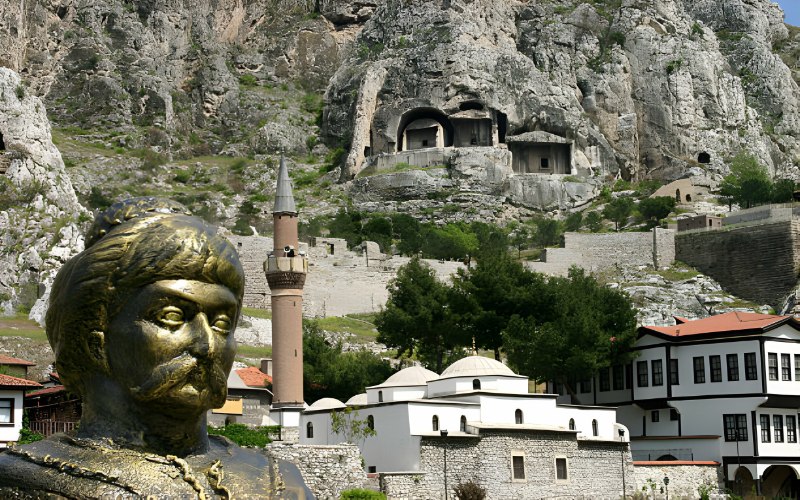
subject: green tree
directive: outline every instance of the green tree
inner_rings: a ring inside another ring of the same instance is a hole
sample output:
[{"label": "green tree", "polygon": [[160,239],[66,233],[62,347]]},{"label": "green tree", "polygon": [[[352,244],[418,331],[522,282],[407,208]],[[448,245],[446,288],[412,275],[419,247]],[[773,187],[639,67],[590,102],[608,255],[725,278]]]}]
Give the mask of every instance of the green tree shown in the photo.
[{"label": "green tree", "polygon": [[421,224],[414,218],[407,214],[392,214],[390,218],[392,222],[393,234],[393,238],[397,239],[398,243],[397,247],[399,252],[404,255],[411,256],[417,254],[421,251],[423,245],[422,230]]},{"label": "green tree", "polygon": [[460,335],[454,338],[463,346],[469,346],[474,337],[477,347],[494,351],[496,360],[500,358],[500,351],[503,345],[503,334],[509,321],[516,315],[526,315],[548,306],[542,299],[541,290],[544,284],[543,275],[529,271],[519,262],[510,257],[506,252],[489,258],[485,257],[478,260],[476,265],[466,270],[459,270],[453,281],[453,286],[449,299],[456,328]]},{"label": "green tree", "polygon": [[515,221],[511,224],[509,224],[509,242],[517,249],[518,253],[517,259],[521,259],[521,250],[529,247],[532,235],[531,228],[528,226]]},{"label": "green tree", "polygon": [[731,173],[723,179],[720,185],[720,194],[728,203],[730,209],[731,203],[736,203],[745,208],[749,208],[756,205],[767,203],[772,199],[773,184],[765,167],[759,164],[755,157],[745,152],[741,152],[733,158],[730,167]]},{"label": "green tree", "polygon": [[308,399],[314,401],[323,397],[330,397],[345,400],[355,394],[364,392],[367,386],[375,385],[382,382],[394,372],[389,363],[373,353],[366,350],[343,353],[341,343],[331,344],[325,338],[316,321],[304,321],[303,353],[304,377],[304,393]]},{"label": "green tree", "polygon": [[618,231],[625,226],[630,215],[633,209],[633,202],[632,198],[625,196],[621,196],[612,200],[603,208],[603,216],[608,219],[614,222],[616,231]]},{"label": "green tree", "polygon": [[590,377],[600,368],[627,362],[632,358],[632,346],[635,341],[636,313],[625,293],[603,286],[581,269],[573,267],[565,278],[559,277],[550,278],[541,292],[550,305],[533,314],[515,316],[509,323],[503,336],[504,344],[509,363],[521,373],[529,376],[538,381],[551,380],[565,384],[569,391],[574,393],[573,381]]},{"label": "green tree", "polygon": [[582,226],[583,222],[583,216],[582,212],[576,212],[567,216],[564,224],[565,230],[571,232],[575,232],[579,231]]},{"label": "green tree", "polygon": [[377,340],[392,348],[397,348],[399,356],[406,355],[415,355],[427,367],[441,373],[445,358],[454,347],[452,332],[452,319],[448,301],[449,287],[437,279],[435,271],[415,257],[407,264],[399,268],[396,277],[390,281],[388,286],[389,298],[384,309],[376,317],[375,323],[379,334]]},{"label": "green tree", "polygon": [[535,221],[536,228],[536,232],[533,238],[535,243],[540,247],[553,246],[559,244],[562,234],[562,230],[559,221],[552,219],[546,219],[542,218]]},{"label": "green tree", "polygon": [[772,198],[772,203],[781,203],[792,202],[795,189],[795,184],[793,180],[789,179],[780,179],[775,181],[773,185]]},{"label": "green tree", "polygon": [[423,255],[430,258],[439,259],[455,259],[464,260],[469,256],[474,255],[478,247],[478,240],[476,235],[464,224],[448,224],[440,228],[432,226],[427,226],[423,233],[424,244],[422,248]]},{"label": "green tree", "polygon": [[662,219],[666,218],[672,211],[676,204],[675,198],[670,196],[659,196],[661,197],[647,198],[641,201],[638,206],[638,210],[642,217],[648,221],[651,227],[658,225]]},{"label": "green tree", "polygon": [[376,432],[368,420],[359,418],[359,410],[349,406],[342,410],[336,410],[331,413],[331,429],[333,433],[342,435],[346,442],[352,444],[363,441],[367,437],[375,436]]},{"label": "green tree", "polygon": [[599,232],[602,228],[602,217],[598,211],[592,211],[587,214],[585,223],[587,227],[590,231],[594,233]]}]

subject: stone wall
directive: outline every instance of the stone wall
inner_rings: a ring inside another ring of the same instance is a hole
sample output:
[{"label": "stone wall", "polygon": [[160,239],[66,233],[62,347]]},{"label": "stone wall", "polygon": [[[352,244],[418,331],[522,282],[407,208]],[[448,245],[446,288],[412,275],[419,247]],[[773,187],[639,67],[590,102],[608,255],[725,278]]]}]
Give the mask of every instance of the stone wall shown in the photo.
[{"label": "stone wall", "polygon": [[547,249],[544,262],[526,262],[529,269],[547,274],[564,275],[573,264],[589,271],[596,271],[616,266],[653,266],[655,260],[659,267],[668,266],[676,259],[674,230],[656,228],[654,232],[606,233],[601,234],[591,233],[565,233],[565,248]]},{"label": "stone wall", "polygon": [[[645,465],[637,463],[634,468],[636,491],[643,491],[644,487],[648,492],[652,492],[652,484],[656,485],[656,492],[661,493],[664,477],[669,477],[669,486],[668,490],[670,498],[698,498],[698,488],[702,485],[713,485],[714,492],[725,487],[722,469],[719,465],[671,465],[651,464]],[[664,490],[664,497],[668,491]]]},{"label": "stone wall", "polygon": [[696,268],[701,272],[715,279],[728,292],[753,302],[769,304],[777,308],[788,294],[797,286],[797,278],[800,267],[800,256],[796,250],[800,233],[800,219],[752,226],[723,228],[722,230],[680,234],[676,237],[676,258]]},{"label": "stone wall", "polygon": [[362,466],[362,459],[358,446],[345,444],[324,446],[320,445],[304,445],[272,443],[268,448],[273,456],[295,464],[300,471],[305,482],[319,500],[338,499],[342,491],[354,488],[365,488],[368,484],[368,480]]},{"label": "stone wall", "polygon": [[[626,484],[628,493],[633,494],[635,485],[630,451],[627,443],[585,440],[576,440],[574,433],[537,431],[482,430],[480,439],[463,438],[422,437],[420,445],[420,470],[416,472],[380,474],[381,487],[390,499],[444,499],[444,453],[447,448],[447,486],[452,499],[453,487],[462,482],[473,481],[487,490],[488,498],[522,498],[529,499],[562,497],[580,499],[617,498],[622,494],[623,472],[629,480]],[[524,454],[525,480],[512,480],[512,452]],[[556,481],[555,462],[556,457],[568,459],[568,480]]]}]

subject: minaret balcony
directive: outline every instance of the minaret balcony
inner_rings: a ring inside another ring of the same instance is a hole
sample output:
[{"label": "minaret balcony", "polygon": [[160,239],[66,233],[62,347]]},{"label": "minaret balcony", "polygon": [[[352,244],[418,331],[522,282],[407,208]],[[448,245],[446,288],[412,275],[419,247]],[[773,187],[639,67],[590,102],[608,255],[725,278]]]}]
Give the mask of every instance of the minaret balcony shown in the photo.
[{"label": "minaret balcony", "polygon": [[304,256],[297,256],[289,257],[270,255],[264,265],[264,269],[267,274],[272,273],[284,273],[288,272],[295,273],[308,273],[308,259]]}]

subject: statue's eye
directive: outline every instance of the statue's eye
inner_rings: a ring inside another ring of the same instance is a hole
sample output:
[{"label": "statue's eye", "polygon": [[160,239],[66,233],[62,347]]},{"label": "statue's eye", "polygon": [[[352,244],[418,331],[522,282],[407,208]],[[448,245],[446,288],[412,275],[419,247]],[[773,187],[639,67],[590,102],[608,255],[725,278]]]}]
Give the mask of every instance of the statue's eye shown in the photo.
[{"label": "statue's eye", "polygon": [[220,315],[215,318],[213,323],[212,328],[218,332],[226,334],[230,332],[232,325],[232,323],[229,317],[225,315]]},{"label": "statue's eye", "polygon": [[181,326],[185,321],[184,311],[179,308],[174,306],[167,306],[160,310],[157,318],[159,322],[168,327],[173,328]]}]

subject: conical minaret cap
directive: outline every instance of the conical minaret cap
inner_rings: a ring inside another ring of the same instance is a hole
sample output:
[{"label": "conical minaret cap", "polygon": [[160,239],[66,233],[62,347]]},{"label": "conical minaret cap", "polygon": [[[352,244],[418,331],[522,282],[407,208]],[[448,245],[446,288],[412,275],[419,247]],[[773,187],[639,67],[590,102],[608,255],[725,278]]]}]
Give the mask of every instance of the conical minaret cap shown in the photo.
[{"label": "conical minaret cap", "polygon": [[286,163],[283,156],[280,161],[276,190],[275,202],[273,210],[273,213],[285,213],[298,214],[293,196],[291,180],[290,180]]}]

